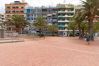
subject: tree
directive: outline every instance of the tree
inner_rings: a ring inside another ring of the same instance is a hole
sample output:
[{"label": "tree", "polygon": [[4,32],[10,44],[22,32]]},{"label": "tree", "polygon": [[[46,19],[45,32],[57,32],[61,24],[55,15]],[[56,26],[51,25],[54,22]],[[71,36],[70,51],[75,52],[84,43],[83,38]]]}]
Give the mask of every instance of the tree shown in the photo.
[{"label": "tree", "polygon": [[4,32],[3,23],[4,22],[0,21],[0,38],[4,38]]},{"label": "tree", "polygon": [[94,23],[93,25],[93,21],[97,13],[99,5],[97,4],[99,4],[99,0],[85,0],[87,1],[82,1],[84,8],[85,14],[87,18],[88,22],[88,31],[90,35],[91,38],[89,39],[94,40],[93,33],[94,32],[93,27]]},{"label": "tree", "polygon": [[77,28],[76,22],[70,22],[68,26],[68,29],[73,31],[73,36],[75,36],[75,31]]},{"label": "tree", "polygon": [[81,25],[84,23],[82,23],[85,19],[85,15],[83,10],[78,10],[74,16],[73,19],[76,23],[77,25],[77,27],[79,31],[79,39],[82,39],[83,38],[83,34],[82,36],[83,33],[82,32]]},{"label": "tree", "polygon": [[17,32],[21,32],[23,29],[25,27],[29,24],[25,19],[23,16],[18,15],[14,15],[13,14],[12,19],[10,23],[11,25],[15,26],[15,28]]},{"label": "tree", "polygon": [[7,29],[5,30],[11,31],[13,27],[11,27],[9,26],[13,26],[12,20],[11,19],[7,19],[4,23],[4,25],[5,25]]},{"label": "tree", "polygon": [[95,22],[94,25],[94,32],[99,32],[99,22]]},{"label": "tree", "polygon": [[84,37],[85,33],[87,33],[88,27],[88,23],[87,22],[83,22],[82,21],[81,26],[82,37]]},{"label": "tree", "polygon": [[56,35],[58,32],[58,26],[56,25],[48,25],[48,32],[51,32],[53,34],[51,35]]},{"label": "tree", "polygon": [[42,16],[38,16],[40,17],[37,17],[35,24],[34,22],[33,25],[38,31],[40,36],[42,35],[43,31],[47,29],[47,23]]}]

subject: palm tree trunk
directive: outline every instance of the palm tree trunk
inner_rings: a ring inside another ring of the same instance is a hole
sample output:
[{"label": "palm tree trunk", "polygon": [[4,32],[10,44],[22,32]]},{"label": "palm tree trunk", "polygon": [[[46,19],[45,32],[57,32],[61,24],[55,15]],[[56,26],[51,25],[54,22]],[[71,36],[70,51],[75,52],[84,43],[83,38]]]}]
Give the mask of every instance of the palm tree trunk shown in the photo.
[{"label": "palm tree trunk", "polygon": [[82,38],[84,38],[85,33],[83,32],[85,32],[83,28],[82,31]]},{"label": "palm tree trunk", "polygon": [[80,39],[84,38],[82,37],[82,33],[80,25],[80,22],[78,25],[79,35],[79,39]]},{"label": "palm tree trunk", "polygon": [[88,32],[90,35],[90,40],[94,41],[92,40],[94,40],[94,36],[93,33],[94,35],[93,24],[93,19],[89,19],[88,26]]},{"label": "palm tree trunk", "polygon": [[73,28],[73,37],[75,37],[75,30]]}]

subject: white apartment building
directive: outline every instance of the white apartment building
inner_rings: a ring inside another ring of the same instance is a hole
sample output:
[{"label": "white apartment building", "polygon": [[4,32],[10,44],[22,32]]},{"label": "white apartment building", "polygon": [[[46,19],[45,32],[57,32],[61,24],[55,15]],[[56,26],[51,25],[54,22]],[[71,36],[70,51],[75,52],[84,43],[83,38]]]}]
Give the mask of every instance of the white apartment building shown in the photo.
[{"label": "white apartment building", "polygon": [[69,31],[68,28],[67,28],[70,21],[73,16],[74,16],[75,12],[75,6],[71,4],[59,4],[57,5],[58,13],[58,25],[59,31],[58,32],[60,36],[67,36]]}]

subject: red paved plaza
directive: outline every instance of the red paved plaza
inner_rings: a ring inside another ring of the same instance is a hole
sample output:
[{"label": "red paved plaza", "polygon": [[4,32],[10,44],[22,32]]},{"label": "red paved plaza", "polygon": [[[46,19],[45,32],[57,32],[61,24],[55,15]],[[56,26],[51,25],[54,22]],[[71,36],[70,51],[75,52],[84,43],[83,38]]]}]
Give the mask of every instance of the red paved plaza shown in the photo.
[{"label": "red paved plaza", "polygon": [[99,66],[99,42],[97,39],[95,42],[91,42],[91,45],[87,45],[87,43],[85,41],[79,40],[76,38],[57,37],[48,37],[44,39],[39,39],[35,40],[31,39],[32,40],[26,39],[25,38],[25,42],[14,43],[10,43],[0,44],[0,66]]}]

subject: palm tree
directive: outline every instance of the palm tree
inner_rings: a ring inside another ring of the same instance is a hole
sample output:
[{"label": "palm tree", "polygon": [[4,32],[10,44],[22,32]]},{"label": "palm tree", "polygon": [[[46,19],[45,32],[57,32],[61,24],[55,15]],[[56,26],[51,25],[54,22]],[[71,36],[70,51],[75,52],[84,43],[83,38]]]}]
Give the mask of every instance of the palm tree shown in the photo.
[{"label": "palm tree", "polygon": [[99,32],[99,22],[95,22],[97,23],[94,23],[94,32]]},{"label": "palm tree", "polygon": [[85,37],[83,36],[87,33],[88,27],[88,23],[86,22],[82,22],[81,25],[81,30],[83,39]]},{"label": "palm tree", "polygon": [[83,38],[81,29],[81,25],[82,23],[85,19],[85,15],[83,11],[84,10],[78,10],[76,14],[74,15],[73,20],[76,22],[78,30],[79,30],[79,39],[82,39]]},{"label": "palm tree", "polygon": [[75,36],[75,31],[77,28],[76,22],[70,22],[68,26],[68,29],[71,30],[72,30],[72,35]]},{"label": "palm tree", "polygon": [[99,4],[99,0],[85,0],[87,1],[82,1],[84,8],[86,17],[88,21],[88,31],[90,35],[90,39],[93,40],[94,40],[93,33],[94,31],[93,30],[94,24],[93,26],[93,21],[97,13],[99,5],[97,4]]}]

